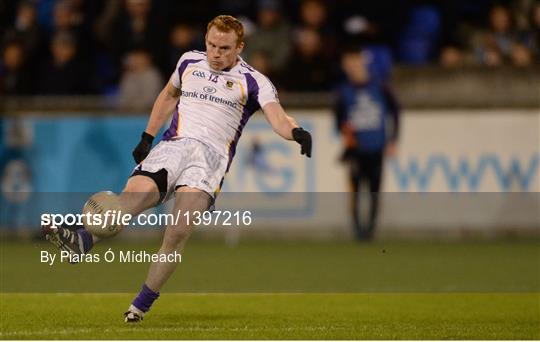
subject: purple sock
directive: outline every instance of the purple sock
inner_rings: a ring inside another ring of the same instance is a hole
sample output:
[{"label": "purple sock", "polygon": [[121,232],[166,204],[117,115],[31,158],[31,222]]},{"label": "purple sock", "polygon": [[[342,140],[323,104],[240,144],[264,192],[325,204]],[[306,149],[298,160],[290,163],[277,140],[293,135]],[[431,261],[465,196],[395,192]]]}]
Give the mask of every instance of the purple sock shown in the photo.
[{"label": "purple sock", "polygon": [[93,245],[93,240],[92,236],[86,229],[82,228],[76,231],[81,238],[82,239],[83,247],[83,253],[87,253],[92,249]]},{"label": "purple sock", "polygon": [[159,292],[155,292],[153,291],[144,284],[143,284],[142,288],[137,297],[133,300],[132,305],[133,305],[139,309],[144,312],[147,312],[150,308],[153,303],[159,296]]}]

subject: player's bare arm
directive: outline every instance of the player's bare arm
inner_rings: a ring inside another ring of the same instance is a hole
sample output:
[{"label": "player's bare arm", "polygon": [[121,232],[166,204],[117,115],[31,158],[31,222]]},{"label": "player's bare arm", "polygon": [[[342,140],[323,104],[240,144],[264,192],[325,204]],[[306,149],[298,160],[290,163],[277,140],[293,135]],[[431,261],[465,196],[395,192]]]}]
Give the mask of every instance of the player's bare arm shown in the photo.
[{"label": "player's bare arm", "polygon": [[263,107],[263,111],[267,120],[270,124],[276,133],[285,139],[290,140],[294,140],[301,145],[301,154],[306,154],[307,157],[311,157],[312,140],[310,133],[301,128],[293,118],[287,114],[281,105],[275,101],[267,104]]},{"label": "player's bare arm", "polygon": [[154,103],[152,111],[145,131],[149,134],[155,137],[163,125],[167,120],[172,112],[173,112],[177,102],[180,95],[180,90],[173,85],[170,80],[162,90]]},{"label": "player's bare arm", "polygon": [[176,88],[170,80],[160,93],[154,103],[152,111],[146,128],[141,136],[141,140],[134,150],[133,152],[133,156],[136,163],[140,163],[147,156],[151,149],[154,138],[173,111],[180,95],[180,89]]},{"label": "player's bare arm", "polygon": [[272,102],[264,105],[263,111],[267,120],[272,127],[275,133],[288,140],[293,140],[292,131],[295,128],[299,127],[296,121],[284,111],[283,107],[278,103]]}]

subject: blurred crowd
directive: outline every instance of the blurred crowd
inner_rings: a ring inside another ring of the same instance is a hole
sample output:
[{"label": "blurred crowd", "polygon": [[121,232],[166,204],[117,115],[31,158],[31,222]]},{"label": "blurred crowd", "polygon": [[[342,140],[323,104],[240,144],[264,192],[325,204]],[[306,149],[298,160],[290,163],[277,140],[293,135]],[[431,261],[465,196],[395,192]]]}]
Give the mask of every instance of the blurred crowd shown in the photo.
[{"label": "blurred crowd", "polygon": [[182,53],[193,49],[204,50],[204,34],[207,22],[218,14],[232,14],[244,23],[246,31],[246,46],[243,56],[248,63],[271,78],[281,91],[322,91],[332,89],[340,75],[339,55],[344,46],[352,42],[363,45],[375,62],[374,70],[386,78],[390,64],[421,66],[438,64],[446,68],[458,68],[470,65],[497,67],[503,65],[526,67],[540,61],[540,1],[532,0],[499,1],[481,0],[400,1],[392,0],[363,1],[347,0],[207,0],[189,1],[162,0],[2,0],[0,4],[1,60],[0,69],[1,93],[5,95],[41,95],[98,94],[117,97],[129,104],[139,101],[143,105],[153,100],[169,77]]}]

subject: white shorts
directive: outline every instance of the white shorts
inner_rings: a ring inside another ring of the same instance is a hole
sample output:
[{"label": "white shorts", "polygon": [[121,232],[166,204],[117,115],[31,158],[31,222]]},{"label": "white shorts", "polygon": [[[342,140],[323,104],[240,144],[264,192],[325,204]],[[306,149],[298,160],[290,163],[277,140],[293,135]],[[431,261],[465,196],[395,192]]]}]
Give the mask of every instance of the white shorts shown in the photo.
[{"label": "white shorts", "polygon": [[151,150],[149,154],[135,169],[133,175],[140,174],[141,171],[146,172],[155,173],[163,169],[167,171],[166,176],[167,180],[166,193],[164,200],[168,199],[178,187],[186,186],[198,189],[207,192],[214,200],[216,195],[219,191],[227,168],[227,159],[213,150],[205,144],[197,140],[189,138],[181,138],[175,140],[165,141],[161,141]]}]

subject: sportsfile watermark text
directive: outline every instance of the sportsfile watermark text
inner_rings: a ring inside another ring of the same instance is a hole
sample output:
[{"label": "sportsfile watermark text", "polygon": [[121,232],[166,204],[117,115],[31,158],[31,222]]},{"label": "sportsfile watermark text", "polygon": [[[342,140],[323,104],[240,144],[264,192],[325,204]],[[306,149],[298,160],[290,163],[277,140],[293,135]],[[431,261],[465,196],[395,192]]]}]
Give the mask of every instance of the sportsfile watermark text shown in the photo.
[{"label": "sportsfile watermark text", "polygon": [[137,226],[135,225],[144,226],[149,225],[153,226],[184,225],[207,226],[250,226],[253,220],[251,211],[230,211],[226,210],[222,211],[217,210],[211,211],[177,211],[176,214],[168,213],[170,214],[161,213],[141,214],[134,217],[128,213],[124,213],[120,210],[109,210],[102,213],[57,214],[45,213],[41,215],[41,225],[50,227],[54,229],[60,227],[65,224],[70,226],[88,224],[100,227],[104,229],[113,225],[121,225],[125,227],[130,225]]}]

